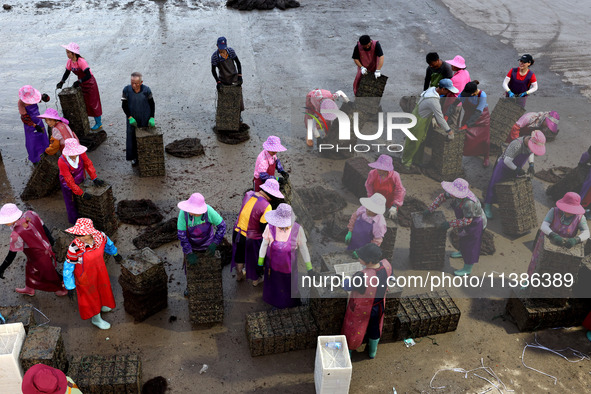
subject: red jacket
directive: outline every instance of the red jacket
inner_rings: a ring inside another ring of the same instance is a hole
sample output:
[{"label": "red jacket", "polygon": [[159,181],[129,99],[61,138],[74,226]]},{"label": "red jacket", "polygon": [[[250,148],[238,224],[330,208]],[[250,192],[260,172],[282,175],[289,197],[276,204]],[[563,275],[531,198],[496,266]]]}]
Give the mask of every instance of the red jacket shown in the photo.
[{"label": "red jacket", "polygon": [[[60,174],[66,182],[67,186],[71,189],[73,193],[77,195],[81,195],[85,192],[76,184],[72,173],[75,170],[62,155],[58,161],[58,165]],[[88,157],[86,153],[83,153],[79,156],[85,172],[89,175],[91,179],[96,179],[97,177],[95,169],[92,162]]]}]

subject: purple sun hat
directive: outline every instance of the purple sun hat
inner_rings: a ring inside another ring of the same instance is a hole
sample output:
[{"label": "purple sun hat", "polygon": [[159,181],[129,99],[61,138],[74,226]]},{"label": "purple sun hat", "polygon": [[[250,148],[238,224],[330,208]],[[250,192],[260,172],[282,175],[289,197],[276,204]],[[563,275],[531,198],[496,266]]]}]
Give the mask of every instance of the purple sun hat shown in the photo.
[{"label": "purple sun hat", "polygon": [[275,178],[271,177],[272,178],[267,179],[264,184],[261,185],[260,188],[267,193],[275,197],[280,198],[284,198],[284,196],[280,191],[280,187],[278,182]]},{"label": "purple sun hat", "polygon": [[547,126],[553,133],[557,133],[558,129],[558,125],[560,118],[559,114],[555,111],[554,111],[549,112],[549,113],[545,119],[545,122]]},{"label": "purple sun hat", "polygon": [[375,162],[371,163],[368,164],[368,166],[375,169],[387,171],[389,172],[394,170],[392,157],[383,154],[378,157],[378,158]]},{"label": "purple sun hat", "polygon": [[270,211],[265,214],[265,218],[269,224],[280,228],[291,227],[295,221],[295,216],[291,206],[285,203],[281,203],[275,210]]},{"label": "purple sun hat", "polygon": [[477,200],[474,194],[469,188],[469,183],[462,178],[458,178],[451,182],[444,182],[446,181],[441,182],[442,188],[448,193],[455,198],[462,199],[467,197],[473,201]]},{"label": "purple sun hat", "polygon": [[51,119],[60,121],[66,124],[69,124],[69,121],[59,115],[58,111],[52,108],[48,108],[43,114],[38,116],[38,118]]},{"label": "purple sun hat", "polygon": [[275,136],[269,136],[265,142],[263,144],[263,149],[267,151],[274,152],[280,152],[288,150],[281,143],[281,141],[279,137]]}]

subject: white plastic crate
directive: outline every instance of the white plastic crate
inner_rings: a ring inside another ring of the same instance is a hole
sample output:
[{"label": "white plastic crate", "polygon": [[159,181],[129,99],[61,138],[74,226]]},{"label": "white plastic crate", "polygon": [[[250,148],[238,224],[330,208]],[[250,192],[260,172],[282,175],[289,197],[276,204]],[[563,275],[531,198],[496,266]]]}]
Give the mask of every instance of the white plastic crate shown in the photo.
[{"label": "white plastic crate", "polygon": [[356,272],[360,271],[364,268],[361,263],[357,262],[356,262],[351,263],[335,264],[334,267],[335,271],[338,276],[342,276],[340,275],[344,273],[345,277],[352,277]]},{"label": "white plastic crate", "polygon": [[19,360],[20,352],[26,336],[23,324],[21,322],[12,324],[0,324],[0,393],[20,393],[23,373]]},{"label": "white plastic crate", "polygon": [[[317,343],[314,378],[316,391],[317,394],[348,394],[352,373],[352,366],[345,335],[338,335],[336,336],[319,336]],[[329,342],[342,342],[342,349],[332,349],[325,346]]]}]

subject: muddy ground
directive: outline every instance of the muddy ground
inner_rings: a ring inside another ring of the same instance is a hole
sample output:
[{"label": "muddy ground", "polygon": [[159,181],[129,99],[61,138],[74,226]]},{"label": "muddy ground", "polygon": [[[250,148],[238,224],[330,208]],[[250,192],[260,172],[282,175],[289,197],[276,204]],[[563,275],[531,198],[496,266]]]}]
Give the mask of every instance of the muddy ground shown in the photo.
[{"label": "muddy ground", "polygon": [[[252,176],[252,168],[262,142],[270,134],[279,135],[290,150],[281,155],[296,187],[314,183],[340,190],[343,162],[322,160],[304,145],[301,109],[306,93],[313,88],[340,89],[352,97],[352,82],[356,71],[350,56],[358,35],[369,34],[382,43],[386,58],[382,72],[390,77],[382,104],[385,110],[398,110],[399,97],[422,91],[426,53],[435,50],[446,60],[463,54],[473,77],[488,94],[491,109],[502,92],[501,81],[524,50],[533,53],[540,91],[528,100],[528,110],[558,110],[561,116],[560,135],[536,161],[538,170],[561,165],[573,167],[591,142],[587,99],[579,93],[589,88],[584,79],[569,83],[576,71],[573,65],[562,74],[560,65],[581,61],[574,54],[589,27],[566,15],[537,11],[534,23],[503,17],[503,12],[518,16],[524,7],[545,9],[536,3],[506,4],[449,1],[453,13],[441,2],[372,1],[304,1],[299,9],[244,13],[226,9],[223,1],[12,2],[11,11],[0,11],[0,65],[0,126],[3,134],[2,155],[9,184],[4,183],[3,199],[21,204],[19,198],[32,168],[26,157],[21,124],[16,107],[18,87],[29,83],[56,99],[55,86],[63,72],[67,56],[59,45],[77,41],[96,78],[101,92],[107,141],[90,155],[100,177],[112,183],[117,200],[149,198],[160,207],[166,220],[177,215],[176,202],[199,190],[209,203],[225,211],[236,211]],[[31,302],[63,331],[69,354],[137,353],[142,357],[144,381],[160,374],[168,379],[171,393],[232,393],[236,392],[313,393],[314,350],[251,358],[244,333],[244,313],[269,308],[261,300],[262,289],[243,283],[237,285],[228,268],[224,269],[225,317],[223,326],[194,332],[189,323],[180,245],[171,243],[155,250],[166,261],[169,278],[169,308],[138,325],[123,309],[118,267],[112,259],[107,262],[119,308],[104,317],[114,325],[110,331],[101,331],[79,318],[75,303],[41,292],[31,298],[16,294],[13,289],[24,284],[23,255],[7,271],[0,291],[3,305]],[[590,362],[570,363],[545,351],[527,350],[526,363],[556,377],[557,381],[521,366],[523,345],[534,340],[534,333],[518,333],[515,324],[501,318],[509,290],[496,288],[490,292],[458,289],[452,294],[463,313],[457,331],[423,340],[410,349],[399,343],[381,344],[375,361],[355,353],[351,393],[397,393],[483,392],[491,387],[485,380],[450,372],[440,373],[431,388],[429,382],[438,369],[458,367],[470,370],[483,364],[492,368],[509,388],[521,393],[543,392],[580,393],[588,391]],[[186,137],[200,138],[206,155],[187,159],[166,156],[166,177],[141,179],[125,160],[125,125],[119,99],[132,71],[141,71],[155,96],[157,124],[165,130],[164,144]],[[218,36],[224,35],[241,58],[244,74],[245,120],[251,127],[251,141],[235,146],[220,145],[211,131],[215,114],[215,87],[208,62]],[[495,236],[497,254],[483,257],[473,273],[526,271],[535,232],[513,240],[503,236],[499,219],[488,222]],[[580,328],[539,332],[539,342],[558,349],[569,346],[587,353],[591,347]],[[67,228],[68,224],[60,192],[30,203],[50,227]],[[440,191],[438,183],[422,175],[402,175],[402,180],[409,193],[428,203]],[[492,169],[483,169],[479,158],[464,158],[466,177],[479,197],[486,186]],[[399,229],[393,266],[396,274],[408,273],[409,229]],[[132,240],[144,227],[122,224],[113,239],[123,255],[134,252]],[[551,205],[544,193],[547,184],[536,179],[534,190],[539,221]],[[321,245],[310,239],[314,253],[341,248],[342,244]],[[9,230],[1,229],[0,253],[7,253]],[[446,261],[444,273],[461,267],[460,261]],[[355,210],[355,199],[343,191],[349,203],[346,214]],[[552,6],[570,10],[566,1],[557,1]],[[210,367],[205,374],[198,373],[204,363]],[[526,33],[533,48],[523,44]],[[170,315],[179,319],[169,324]]]}]

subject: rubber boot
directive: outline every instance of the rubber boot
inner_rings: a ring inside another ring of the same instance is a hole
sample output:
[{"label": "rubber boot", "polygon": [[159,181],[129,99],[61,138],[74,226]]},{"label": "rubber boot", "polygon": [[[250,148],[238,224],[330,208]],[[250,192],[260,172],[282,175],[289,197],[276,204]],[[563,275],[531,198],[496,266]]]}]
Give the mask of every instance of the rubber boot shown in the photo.
[{"label": "rubber boot", "polygon": [[95,131],[101,128],[102,126],[101,116],[97,116],[99,117],[94,117],[95,123],[95,125],[90,129],[94,131]]},{"label": "rubber boot", "polygon": [[20,294],[31,296],[34,296],[35,294],[35,289],[29,287],[25,285],[25,287],[23,288],[15,288],[15,292],[19,293]]},{"label": "rubber boot", "polygon": [[370,359],[374,359],[376,355],[377,351],[378,343],[380,339],[369,339],[368,342],[368,351]]},{"label": "rubber boot", "polygon": [[463,276],[470,275],[473,267],[473,264],[464,264],[464,267],[460,270],[458,270],[454,271],[454,275],[459,276]]},{"label": "rubber boot", "polygon": [[459,251],[455,251],[450,254],[450,258],[462,258],[462,253]]},{"label": "rubber boot", "polygon": [[492,209],[492,205],[487,203],[485,203],[484,206],[484,212],[488,220],[493,218]]},{"label": "rubber boot", "polygon": [[349,350],[349,352],[350,360],[352,357],[353,351],[351,350]]},{"label": "rubber boot", "polygon": [[101,308],[101,312],[105,313],[108,312],[112,311],[112,308],[106,306],[102,306]]},{"label": "rubber boot", "polygon": [[100,313],[91,318],[91,320],[92,324],[103,330],[105,330],[110,329],[111,325],[107,322],[102,319]]},{"label": "rubber boot", "polygon": [[591,331],[587,331],[586,335],[589,341],[591,341]]}]

